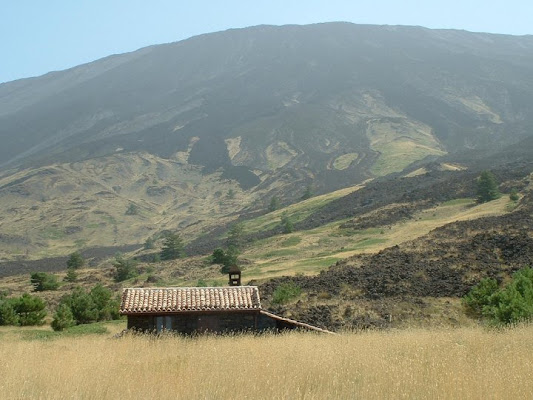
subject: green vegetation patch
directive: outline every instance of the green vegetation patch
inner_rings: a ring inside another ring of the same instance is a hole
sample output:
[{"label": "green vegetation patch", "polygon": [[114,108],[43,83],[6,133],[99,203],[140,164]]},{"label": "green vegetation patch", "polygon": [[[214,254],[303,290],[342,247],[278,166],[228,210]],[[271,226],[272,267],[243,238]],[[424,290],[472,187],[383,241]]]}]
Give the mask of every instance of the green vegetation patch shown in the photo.
[{"label": "green vegetation patch", "polygon": [[92,324],[76,325],[62,331],[38,330],[40,329],[27,330],[21,331],[21,337],[25,340],[47,340],[56,339],[62,337],[73,337],[94,334],[108,334],[109,332],[106,326],[101,323],[94,323]]},{"label": "green vegetation patch", "polygon": [[277,257],[295,255],[299,253],[299,249],[282,249],[278,250],[273,250],[266,253],[261,254],[254,258],[259,258],[261,259]]},{"label": "green vegetation patch", "polygon": [[41,234],[42,238],[46,239],[57,240],[62,239],[65,237],[65,233],[60,229],[55,227],[47,227],[41,231]]},{"label": "green vegetation patch", "polygon": [[333,167],[338,170],[343,170],[348,168],[352,162],[356,160],[358,157],[358,153],[347,153],[336,158],[333,163]]},{"label": "green vegetation patch", "polygon": [[324,258],[311,258],[299,261],[297,264],[298,266],[311,267],[317,267],[322,268],[330,266],[340,260],[340,258],[336,257],[328,257]]},{"label": "green vegetation patch", "polygon": [[419,146],[409,141],[394,141],[373,147],[373,149],[380,152],[380,156],[374,165],[372,166],[371,171],[375,176],[384,176],[394,172],[400,172],[409,165],[414,162],[422,159],[429,155],[442,155],[446,153],[443,151],[424,146]]},{"label": "green vegetation patch", "polygon": [[301,294],[301,288],[292,282],[287,282],[289,283],[284,283],[280,285],[274,290],[272,298],[272,303],[277,304],[285,304],[297,297]]},{"label": "green vegetation patch", "polygon": [[301,241],[302,240],[301,237],[295,236],[292,237],[287,239],[283,241],[280,245],[282,247],[290,247],[298,245]]},{"label": "green vegetation patch", "polygon": [[460,199],[455,199],[447,201],[441,204],[444,206],[449,206],[468,205],[473,205],[475,202],[476,201],[472,198],[458,198]]}]

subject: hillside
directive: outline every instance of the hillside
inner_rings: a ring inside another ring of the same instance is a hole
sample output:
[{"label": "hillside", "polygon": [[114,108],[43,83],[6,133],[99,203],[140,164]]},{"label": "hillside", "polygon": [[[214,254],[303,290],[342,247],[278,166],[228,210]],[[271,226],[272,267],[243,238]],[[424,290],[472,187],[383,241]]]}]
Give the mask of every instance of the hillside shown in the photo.
[{"label": "hillside", "polygon": [[[396,179],[404,168],[416,177],[430,158],[452,169],[480,169],[479,155],[508,148],[511,159],[524,149],[507,147],[522,141],[531,133],[533,86],[533,38],[420,28],[329,23],[304,26],[262,26],[209,34],[110,57],[64,71],[0,85],[0,259],[9,260],[62,256],[76,249],[111,248],[138,244],[165,231],[179,229],[187,242],[220,236],[234,220],[264,213],[272,196],[278,196],[284,205],[298,201],[308,185],[319,195],[376,178]],[[320,216],[310,216],[307,221],[298,221],[300,229],[324,224]],[[343,213],[342,200],[331,205]],[[381,200],[373,206],[382,206],[394,199]],[[124,215],[133,206],[138,214]]]},{"label": "hillside", "polygon": [[[66,256],[78,249],[89,262],[76,284],[65,282],[59,291],[42,294],[52,306],[77,284],[89,287],[99,282],[118,291],[124,285],[223,285],[226,279],[208,257],[216,247],[226,247],[229,228],[242,223],[240,263],[247,279],[261,285],[266,305],[284,315],[329,328],[471,323],[461,311],[459,298],[484,275],[502,279],[531,260],[531,175],[533,171],[533,38],[420,28],[329,23],[305,26],[263,26],[215,33],[106,58],[68,70],[0,85],[0,278],[9,295],[30,290],[28,273],[41,270],[64,276]],[[486,204],[476,204],[476,181],[482,169],[493,171],[504,197]],[[139,276],[121,283],[113,282],[112,257],[118,250],[138,259]],[[180,232],[188,258],[160,263],[157,256],[166,231]],[[299,286],[303,293],[285,305],[271,303],[274,288],[289,281]],[[281,217],[289,218],[295,231],[284,234]],[[508,200],[511,189],[519,191],[519,203]],[[267,212],[272,198],[279,199],[279,209]],[[142,249],[148,238],[155,243],[155,249]]]},{"label": "hillside", "polygon": [[232,173],[234,166],[246,167],[249,178],[255,170],[270,171],[295,169],[311,171],[322,185],[337,185],[400,170],[411,162],[429,155],[439,155],[467,148],[493,148],[512,143],[530,133],[533,83],[533,38],[408,27],[357,25],[346,23],[328,23],[305,26],[262,26],[198,36],[180,42],[148,47],[132,53],[113,56],[68,70],[0,85],[0,166],[30,165],[83,160],[123,152],[142,151],[204,167],[211,171],[221,167]]}]

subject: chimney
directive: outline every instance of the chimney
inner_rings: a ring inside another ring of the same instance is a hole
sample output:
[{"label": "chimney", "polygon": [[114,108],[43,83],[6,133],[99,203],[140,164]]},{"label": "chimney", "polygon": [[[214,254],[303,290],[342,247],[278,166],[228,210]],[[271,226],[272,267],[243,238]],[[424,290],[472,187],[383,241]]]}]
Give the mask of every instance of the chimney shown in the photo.
[{"label": "chimney", "polygon": [[228,281],[229,286],[241,286],[241,271],[238,266],[234,265],[230,267],[229,272],[229,283]]}]

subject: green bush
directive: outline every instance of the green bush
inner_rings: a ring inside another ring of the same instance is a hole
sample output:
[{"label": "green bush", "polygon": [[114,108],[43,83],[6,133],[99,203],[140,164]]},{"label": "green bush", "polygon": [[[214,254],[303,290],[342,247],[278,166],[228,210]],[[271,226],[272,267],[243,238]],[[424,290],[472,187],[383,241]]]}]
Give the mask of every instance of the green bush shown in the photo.
[{"label": "green bush", "polygon": [[211,259],[212,264],[220,264],[222,265],[221,269],[221,273],[225,274],[229,272],[230,267],[238,264],[238,257],[240,253],[237,247],[233,246],[229,246],[227,250],[220,248],[215,249],[212,254]]},{"label": "green bush", "polygon": [[34,291],[40,291],[57,290],[59,287],[59,283],[56,276],[52,274],[50,274],[43,272],[36,272],[31,274],[30,279],[31,284],[34,286]]},{"label": "green bush", "polygon": [[81,288],[77,287],[70,295],[65,296],[61,301],[61,304],[66,304],[70,309],[77,324],[83,324],[97,321],[99,313],[95,303],[91,296]]},{"label": "green bush", "polygon": [[114,261],[113,265],[115,268],[114,278],[116,282],[120,282],[138,276],[138,270],[136,264],[134,260],[125,259],[121,254],[117,254]]},{"label": "green bush", "polygon": [[498,288],[494,280],[483,280],[477,285],[464,297],[463,301],[466,307],[467,311],[472,313],[485,319],[491,323],[500,324],[507,324],[530,320],[533,318],[533,269],[528,267],[517,271],[513,276],[511,281],[504,288]]},{"label": "green bush", "polygon": [[20,298],[12,300],[13,308],[18,317],[18,323],[23,326],[36,325],[42,325],[47,314],[45,309],[46,305],[44,301],[38,297],[29,295],[30,294],[24,293]]},{"label": "green bush", "polygon": [[67,282],[74,282],[77,280],[78,276],[77,272],[76,271],[74,268],[69,267],[67,270],[67,273],[64,279]]},{"label": "green bush", "polygon": [[166,236],[163,242],[163,246],[160,254],[161,260],[171,260],[181,258],[185,256],[184,248],[183,243],[181,237],[178,233],[170,233],[166,235]]},{"label": "green bush", "polygon": [[77,269],[81,268],[85,263],[84,259],[79,252],[76,251],[70,255],[68,260],[67,261],[67,266],[68,268]]},{"label": "green bush", "polygon": [[495,279],[485,278],[477,285],[473,287],[467,295],[463,297],[463,304],[468,314],[475,317],[482,317],[483,313],[483,308],[491,304],[491,297],[499,290],[497,281]]},{"label": "green bush", "polygon": [[299,296],[301,293],[301,288],[295,284],[291,282],[287,283],[284,283],[280,285],[274,290],[272,298],[272,303],[277,304],[284,304],[288,302],[292,299]]},{"label": "green bush", "polygon": [[54,315],[54,318],[51,324],[54,331],[61,331],[75,325],[76,321],[74,319],[72,312],[70,308],[67,304],[62,303],[58,307]]},{"label": "green bush", "polygon": [[290,218],[287,213],[284,212],[281,217],[281,222],[283,233],[287,234],[293,232],[294,228],[292,221],[291,222]]},{"label": "green bush", "polygon": [[97,321],[107,320],[120,319],[119,310],[120,305],[117,299],[113,298],[113,293],[108,289],[99,284],[90,290],[90,295],[98,311]]},{"label": "green bush", "polygon": [[478,203],[482,203],[494,200],[500,197],[501,195],[498,189],[498,184],[494,175],[489,171],[483,171],[479,177],[477,181],[477,199]]},{"label": "green bush", "polygon": [[0,326],[7,325],[18,325],[19,321],[18,316],[14,309],[13,305],[13,301],[7,300],[0,300]]},{"label": "green bush", "polygon": [[216,248],[213,252],[211,258],[211,263],[214,264],[224,264],[225,262],[226,256],[225,251],[221,248]]},{"label": "green bush", "polygon": [[104,320],[119,319],[119,304],[118,299],[114,298],[113,294],[110,290],[105,288],[101,285],[97,285],[88,292],[79,287],[75,289],[70,295],[64,296],[59,303],[68,307],[76,324],[85,324]]},{"label": "green bush", "polygon": [[519,200],[519,196],[517,191],[516,189],[512,189],[510,193],[509,197],[511,201],[517,201]]}]

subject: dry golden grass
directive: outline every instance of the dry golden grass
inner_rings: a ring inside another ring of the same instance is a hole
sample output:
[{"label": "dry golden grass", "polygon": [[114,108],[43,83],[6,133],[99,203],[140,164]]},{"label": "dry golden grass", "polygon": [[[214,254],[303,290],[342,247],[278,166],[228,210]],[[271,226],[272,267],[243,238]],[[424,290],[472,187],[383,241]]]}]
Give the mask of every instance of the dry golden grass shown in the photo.
[{"label": "dry golden grass", "polygon": [[238,398],[261,399],[398,399],[520,399],[533,398],[533,341],[533,325],[491,333],[478,328],[448,330],[411,330],[388,332],[347,333],[335,336],[297,333],[273,336],[202,337],[191,339],[176,337],[157,339],[142,337],[126,337],[121,339],[93,336],[42,341],[23,341],[14,334],[4,333],[0,345],[0,393],[3,398],[16,399],[28,398],[51,399],[131,399],[144,398],[233,399]]}]

